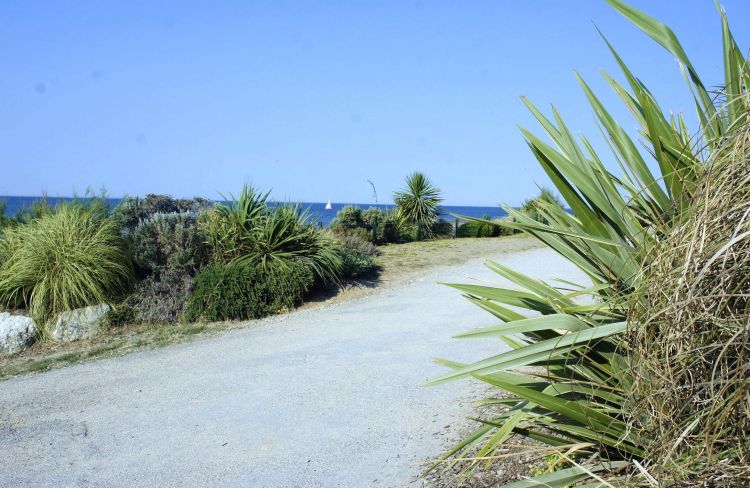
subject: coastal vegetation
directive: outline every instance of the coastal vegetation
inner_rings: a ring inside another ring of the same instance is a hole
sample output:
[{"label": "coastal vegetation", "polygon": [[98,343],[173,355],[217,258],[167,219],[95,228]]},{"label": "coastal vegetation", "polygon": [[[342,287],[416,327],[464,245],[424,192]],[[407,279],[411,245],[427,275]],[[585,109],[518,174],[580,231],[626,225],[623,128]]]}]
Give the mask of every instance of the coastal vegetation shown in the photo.
[{"label": "coastal vegetation", "polygon": [[732,36],[724,10],[720,10],[723,49],[723,83],[718,95],[710,93],[669,27],[619,0],[607,0],[619,12],[678,59],[698,111],[699,130],[691,132],[682,115],[667,116],[643,82],[633,74],[611,44],[604,39],[627,81],[625,86],[604,72],[604,77],[634,117],[652,161],[643,156],[632,139],[578,74],[579,82],[624,173],[615,176],[603,165],[603,159],[584,136],[577,141],[553,107],[553,120],[523,99],[555,145],[522,128],[527,144],[573,213],[569,213],[556,203],[540,199],[533,205],[539,219],[505,206],[512,219],[502,224],[535,237],[585,272],[592,283],[552,285],[488,261],[488,267],[513,284],[513,288],[476,285],[452,285],[471,301],[497,318],[500,324],[468,332],[460,337],[500,339],[512,350],[470,364],[439,360],[452,371],[431,384],[472,377],[503,391],[483,403],[501,409],[433,467],[461,465],[465,471],[489,468],[493,462],[529,450],[528,443],[519,448],[514,435],[534,441],[538,457],[551,463],[535,477],[505,485],[514,488],[537,486],[744,486],[750,477],[748,366],[748,291],[750,259],[748,252],[749,164],[750,67]]},{"label": "coastal vegetation", "polygon": [[[253,319],[294,309],[310,296],[346,287],[351,280],[372,280],[380,270],[381,245],[457,236],[453,222],[439,220],[440,191],[423,173],[411,173],[406,179],[406,188],[394,195],[395,206],[384,209],[347,206],[339,211],[329,229],[321,227],[310,211],[298,204],[270,202],[269,193],[245,184],[237,195],[230,194],[217,203],[205,198],[176,199],[164,194],[124,198],[112,209],[103,193],[56,204],[44,196],[11,216],[3,215],[0,230],[0,309],[31,315],[39,327],[36,342],[49,342],[48,326],[62,312],[105,303],[111,306],[101,322],[111,330],[139,325],[176,327],[187,323]],[[462,235],[468,236],[499,236],[498,225],[467,223],[463,227],[477,225],[483,230]]]}]

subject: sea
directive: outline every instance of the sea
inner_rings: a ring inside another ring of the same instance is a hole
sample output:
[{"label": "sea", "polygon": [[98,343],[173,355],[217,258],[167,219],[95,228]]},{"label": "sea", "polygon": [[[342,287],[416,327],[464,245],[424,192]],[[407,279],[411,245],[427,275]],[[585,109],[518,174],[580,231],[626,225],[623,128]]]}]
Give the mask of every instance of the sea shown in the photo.
[{"label": "sea", "polygon": [[[492,219],[504,217],[508,214],[498,206],[447,206],[440,206],[440,214],[442,219],[452,221],[457,218],[464,217],[480,218],[487,215]],[[326,203],[316,202],[301,202],[302,206],[307,208],[323,227],[328,227],[340,209],[348,205],[356,205],[364,209],[375,207],[385,210],[392,209],[394,205],[341,202],[332,202],[332,210],[325,210]],[[5,212],[7,216],[15,215],[18,211],[31,206],[33,202],[42,198],[41,196],[0,196],[0,202],[4,201],[6,205]],[[47,197],[48,201],[53,205],[74,200],[70,197]],[[122,199],[116,198],[107,198],[108,202],[112,208],[116,207]]]}]

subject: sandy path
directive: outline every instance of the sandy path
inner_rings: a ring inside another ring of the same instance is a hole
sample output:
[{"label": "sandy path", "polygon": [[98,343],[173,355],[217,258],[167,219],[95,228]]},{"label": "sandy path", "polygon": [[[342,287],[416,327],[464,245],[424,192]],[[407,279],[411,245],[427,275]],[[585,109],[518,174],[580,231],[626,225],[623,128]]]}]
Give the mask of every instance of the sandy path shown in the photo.
[{"label": "sandy path", "polygon": [[[305,487],[414,486],[423,459],[436,456],[470,410],[482,387],[465,381],[427,389],[419,385],[444,371],[430,360],[436,356],[460,360],[480,359],[501,349],[500,343],[450,339],[457,332],[494,323],[490,316],[462,299],[457,291],[434,284],[438,281],[466,281],[468,277],[494,279],[476,259],[464,265],[433,269],[418,279],[349,301],[259,321],[256,325],[208,339],[8,380],[0,384],[0,486],[200,486]],[[582,276],[549,250],[533,249],[490,256],[503,263],[541,278],[561,277],[582,281]]]}]

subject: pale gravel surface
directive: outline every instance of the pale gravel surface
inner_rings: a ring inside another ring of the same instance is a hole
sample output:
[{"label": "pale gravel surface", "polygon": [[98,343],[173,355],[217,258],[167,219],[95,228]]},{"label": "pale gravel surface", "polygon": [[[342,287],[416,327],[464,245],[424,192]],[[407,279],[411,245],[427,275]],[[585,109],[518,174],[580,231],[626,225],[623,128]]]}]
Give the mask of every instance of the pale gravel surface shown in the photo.
[{"label": "pale gravel surface", "polygon": [[[472,413],[472,401],[483,393],[482,386],[465,381],[427,388],[419,386],[444,371],[430,360],[436,356],[468,361],[496,353],[503,347],[497,342],[450,339],[456,333],[495,322],[490,316],[462,299],[457,291],[434,284],[439,281],[465,281],[470,277],[494,279],[477,259],[465,265],[432,269],[419,279],[356,299],[264,320],[244,329],[231,331],[213,338],[8,380],[0,384],[0,486],[82,486],[196,486],[303,487],[420,486],[415,480],[425,459],[439,456],[444,446]],[[490,257],[536,277],[583,280],[579,273],[548,249],[532,249]]]}]

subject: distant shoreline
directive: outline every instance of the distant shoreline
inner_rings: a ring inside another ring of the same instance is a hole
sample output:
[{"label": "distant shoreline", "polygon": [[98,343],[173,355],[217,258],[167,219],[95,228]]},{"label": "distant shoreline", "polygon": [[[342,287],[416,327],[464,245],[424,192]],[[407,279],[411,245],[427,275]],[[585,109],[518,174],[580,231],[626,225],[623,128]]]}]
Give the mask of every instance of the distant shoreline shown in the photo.
[{"label": "distant shoreline", "polygon": [[[355,203],[332,203],[332,210],[325,210],[326,202],[300,202],[303,207],[307,207],[323,226],[329,226],[339,210],[348,205],[353,205],[365,208],[376,207],[384,210],[396,208],[393,204]],[[487,215],[492,219],[501,218],[507,216],[506,212],[498,206],[473,206],[445,205],[441,207],[442,218],[446,220],[454,220],[453,214],[477,218]],[[43,196],[18,196],[0,195],[0,201],[6,202],[5,216],[14,216],[20,209],[27,208],[35,201],[42,200]],[[76,197],[68,197],[48,196],[48,201],[55,205],[60,203],[73,201]],[[114,208],[123,198],[106,198]],[[222,200],[212,200],[217,203],[222,203]],[[88,197],[78,197],[84,200]],[[277,204],[284,203],[278,200]]]}]

